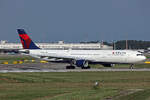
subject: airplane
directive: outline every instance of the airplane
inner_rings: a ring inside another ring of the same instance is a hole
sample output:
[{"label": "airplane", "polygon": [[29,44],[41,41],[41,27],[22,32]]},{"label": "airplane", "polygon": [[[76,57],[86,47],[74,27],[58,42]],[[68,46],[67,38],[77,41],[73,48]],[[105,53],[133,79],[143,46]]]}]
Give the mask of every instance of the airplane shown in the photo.
[{"label": "airplane", "polygon": [[17,29],[19,35],[23,48],[21,51],[25,52],[31,56],[37,58],[52,61],[62,61],[66,62],[70,64],[69,66],[66,66],[66,69],[75,69],[75,67],[80,67],[83,69],[88,69],[90,68],[89,64],[101,64],[106,67],[111,67],[115,64],[131,64],[131,67],[135,64],[139,62],[141,62],[145,60],[146,58],[143,54],[137,51],[127,50],[70,50],[72,49],[66,50],[54,50],[42,49],[37,46],[31,39],[27,34],[24,29]]}]

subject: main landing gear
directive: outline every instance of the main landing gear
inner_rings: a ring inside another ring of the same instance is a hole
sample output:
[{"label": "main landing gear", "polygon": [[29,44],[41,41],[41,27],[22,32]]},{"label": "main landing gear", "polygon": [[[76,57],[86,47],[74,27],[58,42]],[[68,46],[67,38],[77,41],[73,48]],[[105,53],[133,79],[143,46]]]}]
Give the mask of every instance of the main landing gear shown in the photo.
[{"label": "main landing gear", "polygon": [[66,69],[75,69],[75,66],[71,65],[70,66],[66,66]]},{"label": "main landing gear", "polygon": [[[66,65],[66,69],[75,69],[75,66],[71,65],[67,66]],[[80,67],[83,69],[90,69],[92,67],[88,66],[86,67]]]},{"label": "main landing gear", "polygon": [[77,61],[73,60],[71,61],[69,66],[66,66],[66,69],[75,69],[75,67],[81,67],[81,69],[90,69],[90,66],[88,65],[88,61],[80,60]]},{"label": "main landing gear", "polygon": [[90,66],[86,66],[88,67],[80,67],[83,69],[90,69]]}]

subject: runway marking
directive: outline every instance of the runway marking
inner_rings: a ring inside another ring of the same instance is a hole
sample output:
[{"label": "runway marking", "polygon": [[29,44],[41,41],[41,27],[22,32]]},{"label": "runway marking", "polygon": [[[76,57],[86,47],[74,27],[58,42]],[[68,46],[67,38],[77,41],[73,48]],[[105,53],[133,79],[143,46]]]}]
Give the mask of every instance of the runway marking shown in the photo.
[{"label": "runway marking", "polygon": [[147,61],[144,63],[149,64],[150,64],[150,61]]}]

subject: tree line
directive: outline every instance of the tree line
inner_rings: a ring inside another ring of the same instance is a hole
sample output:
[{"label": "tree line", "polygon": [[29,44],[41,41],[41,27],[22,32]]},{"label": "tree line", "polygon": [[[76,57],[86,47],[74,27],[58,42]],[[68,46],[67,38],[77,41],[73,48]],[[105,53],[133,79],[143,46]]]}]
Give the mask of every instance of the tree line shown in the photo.
[{"label": "tree line", "polygon": [[[128,43],[127,48],[130,49],[146,49],[150,47],[150,41],[134,40],[127,40],[127,45]],[[126,49],[126,40],[122,40],[115,42],[116,48],[117,49]]]},{"label": "tree line", "polygon": [[[127,48],[130,49],[146,49],[150,47],[150,41],[135,40],[127,40],[128,47]],[[103,44],[106,45],[110,46],[114,46],[115,43],[115,48],[120,50],[121,49],[126,49],[126,44],[126,40],[121,40],[114,42],[110,42],[104,41]],[[90,41],[88,42],[79,42],[82,43],[103,43],[100,41]]]}]

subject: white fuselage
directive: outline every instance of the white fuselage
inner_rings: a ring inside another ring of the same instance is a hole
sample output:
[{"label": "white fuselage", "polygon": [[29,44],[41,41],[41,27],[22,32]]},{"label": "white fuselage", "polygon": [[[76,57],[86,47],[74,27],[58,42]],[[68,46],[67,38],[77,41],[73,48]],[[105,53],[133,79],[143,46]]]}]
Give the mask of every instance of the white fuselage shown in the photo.
[{"label": "white fuselage", "polygon": [[29,53],[31,56],[38,57],[42,56],[56,58],[67,59],[84,60],[94,62],[98,62],[115,63],[135,63],[140,62],[146,59],[147,58],[140,53],[136,51],[128,50],[46,50],[38,49],[36,50],[29,50]]}]

